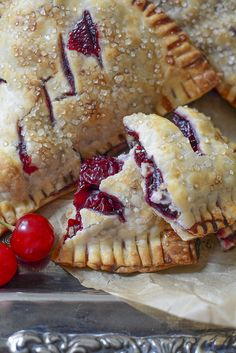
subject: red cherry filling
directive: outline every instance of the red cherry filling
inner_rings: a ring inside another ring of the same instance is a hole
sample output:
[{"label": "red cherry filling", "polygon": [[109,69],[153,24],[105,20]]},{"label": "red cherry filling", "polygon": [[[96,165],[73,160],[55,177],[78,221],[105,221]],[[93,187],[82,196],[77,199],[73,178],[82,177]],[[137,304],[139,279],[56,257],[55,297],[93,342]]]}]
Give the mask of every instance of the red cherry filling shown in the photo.
[{"label": "red cherry filling", "polygon": [[65,240],[69,237],[73,237],[76,233],[78,231],[83,229],[80,212],[84,208],[93,210],[106,215],[118,215],[119,219],[123,222],[125,221],[124,216],[124,206],[119,199],[115,197],[99,190],[99,188],[101,181],[107,178],[120,172],[123,166],[123,162],[115,158],[103,157],[96,157],[86,161],[82,164],[79,182],[79,187],[74,197],[74,205],[77,211],[76,220],[70,219],[68,223],[68,231]]},{"label": "red cherry filling", "polygon": [[98,156],[84,162],[81,168],[81,170],[79,182],[79,188],[82,188],[90,186],[90,185],[99,186],[102,180],[106,179],[108,177],[116,174],[121,171],[123,164],[124,163],[116,158],[108,157],[102,157]]},{"label": "red cherry filling", "polygon": [[82,18],[75,26],[69,35],[68,48],[70,50],[74,50],[87,56],[95,56],[98,60],[101,66],[102,65],[101,58],[100,54],[101,50],[99,43],[99,33],[96,25],[93,20],[89,11],[85,10]]},{"label": "red cherry filling", "polygon": [[151,168],[153,163],[148,157],[145,150],[144,149],[141,145],[138,145],[135,150],[135,155],[134,155],[136,163],[140,168],[142,164],[142,163],[149,164]]},{"label": "red cherry filling", "polygon": [[22,163],[24,172],[30,175],[38,170],[38,167],[32,164],[32,158],[28,155],[26,147],[26,145],[23,134],[22,133],[22,127],[18,125],[17,130],[18,128],[19,142],[18,146],[17,148],[19,152],[19,156]]},{"label": "red cherry filling", "polygon": [[236,245],[236,233],[235,231],[231,234],[225,237],[224,228],[217,233],[217,237],[224,251],[227,251],[235,247]]},{"label": "red cherry filling", "polygon": [[192,148],[194,152],[195,152],[202,155],[199,144],[199,141],[194,130],[194,129],[189,121],[184,117],[175,112],[174,113],[172,119],[174,123],[180,130],[186,138],[188,138]]},{"label": "red cherry filling", "polygon": [[[135,154],[134,153],[135,160],[138,166],[146,165],[146,171],[145,184],[146,194],[145,196],[146,202],[164,216],[170,219],[176,219],[178,216],[178,212],[174,206],[170,201],[170,197],[167,189],[163,188],[164,179],[160,170],[151,158],[149,158],[144,148],[139,141],[139,137],[137,133],[132,131],[128,131],[128,134],[133,138],[136,143]],[[161,191],[161,197],[157,203],[153,201],[153,194],[159,190]]]},{"label": "red cherry filling", "polygon": [[92,187],[88,187],[79,191],[75,195],[74,202],[75,208],[76,206],[77,211],[84,208],[88,209],[92,209],[100,213],[107,215],[113,215],[117,214],[123,222],[124,221],[123,210],[124,206],[117,198],[95,189],[94,191]]},{"label": "red cherry filling", "polygon": [[217,236],[224,251],[227,251],[235,247],[236,243],[236,235],[235,233],[233,234],[232,235],[228,237],[223,239],[218,236]]},{"label": "red cherry filling", "polygon": [[[48,109],[49,114],[49,118],[52,125],[56,124],[55,123],[55,119],[53,109],[52,102],[47,90],[46,86],[44,84],[43,89],[45,97],[46,104]],[[49,77],[49,79],[45,81],[45,83],[50,79]]]},{"label": "red cherry filling", "polygon": [[[178,212],[174,208],[172,204],[169,200],[169,194],[167,190],[162,188],[164,182],[162,174],[159,168],[157,168],[153,160],[149,159],[145,150],[141,145],[138,145],[135,151],[135,161],[140,168],[142,164],[147,164],[147,171],[145,183],[146,194],[145,196],[146,202],[164,216],[170,219],[176,219],[178,216]],[[158,189],[161,190],[162,195],[160,201],[161,202],[153,202],[152,199],[153,195]]]}]

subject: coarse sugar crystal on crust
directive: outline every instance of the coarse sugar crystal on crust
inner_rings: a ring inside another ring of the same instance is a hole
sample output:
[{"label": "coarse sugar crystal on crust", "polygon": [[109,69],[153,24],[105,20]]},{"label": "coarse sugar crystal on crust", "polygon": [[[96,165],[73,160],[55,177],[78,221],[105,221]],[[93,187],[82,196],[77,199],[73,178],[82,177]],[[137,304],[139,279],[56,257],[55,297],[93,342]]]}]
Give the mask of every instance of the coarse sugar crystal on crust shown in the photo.
[{"label": "coarse sugar crystal on crust", "polygon": [[220,82],[217,88],[220,94],[234,106],[236,106],[236,18],[235,14],[236,10],[236,2],[233,0],[207,0],[209,1],[201,0],[177,0],[155,0],[154,2],[162,9],[186,31],[195,45],[204,52],[207,58],[214,68],[219,72]]}]

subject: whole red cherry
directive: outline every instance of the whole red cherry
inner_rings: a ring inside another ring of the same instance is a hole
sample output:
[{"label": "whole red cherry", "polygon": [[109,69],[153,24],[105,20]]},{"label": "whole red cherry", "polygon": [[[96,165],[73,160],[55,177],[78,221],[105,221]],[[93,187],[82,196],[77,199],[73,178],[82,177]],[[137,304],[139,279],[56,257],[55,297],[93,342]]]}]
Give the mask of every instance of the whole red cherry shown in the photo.
[{"label": "whole red cherry", "polygon": [[6,284],[13,278],[16,273],[17,269],[17,262],[16,257],[14,253],[11,248],[10,248],[6,245],[2,243],[0,243],[0,286],[2,286]]},{"label": "whole red cherry", "polygon": [[13,229],[11,240],[11,245],[12,249],[16,255],[24,261],[29,262],[36,262],[41,260],[48,256],[53,246],[55,238],[54,231],[52,226],[47,219],[40,215],[36,214],[27,214],[19,219]]}]

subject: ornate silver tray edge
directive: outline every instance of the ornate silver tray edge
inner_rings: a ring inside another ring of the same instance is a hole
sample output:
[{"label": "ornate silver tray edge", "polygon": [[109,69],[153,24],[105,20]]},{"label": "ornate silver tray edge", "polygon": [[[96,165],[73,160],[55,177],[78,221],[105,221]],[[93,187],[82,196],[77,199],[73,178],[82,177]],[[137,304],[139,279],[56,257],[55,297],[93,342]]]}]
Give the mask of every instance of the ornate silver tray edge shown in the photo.
[{"label": "ornate silver tray edge", "polygon": [[91,352],[98,353],[110,353],[114,352],[127,353],[191,353],[215,352],[218,353],[228,352],[232,353],[236,352],[236,331],[212,333],[194,336],[174,335],[170,336],[166,335],[162,336],[136,337],[132,337],[124,335],[112,334],[103,334],[99,335],[85,334],[59,334],[51,332],[41,333],[34,331],[19,331],[11,336],[5,343],[5,347],[11,353],[87,353]]}]

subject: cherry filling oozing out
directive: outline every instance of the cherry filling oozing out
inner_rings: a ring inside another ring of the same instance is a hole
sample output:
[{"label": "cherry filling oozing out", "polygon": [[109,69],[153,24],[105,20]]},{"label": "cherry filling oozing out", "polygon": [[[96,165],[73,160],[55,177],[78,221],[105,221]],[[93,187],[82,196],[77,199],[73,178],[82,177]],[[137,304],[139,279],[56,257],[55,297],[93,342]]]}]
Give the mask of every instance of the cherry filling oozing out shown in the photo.
[{"label": "cherry filling oozing out", "polygon": [[19,156],[22,163],[24,172],[29,175],[30,175],[37,171],[38,169],[38,167],[32,164],[32,158],[28,155],[26,145],[23,134],[22,129],[22,127],[18,125],[17,130],[18,130],[19,142],[18,146],[17,148],[19,152]]},{"label": "cherry filling oozing out", "polygon": [[217,233],[217,237],[220,242],[221,245],[224,251],[227,251],[235,247],[236,245],[236,232],[234,231],[233,233],[226,237],[224,237],[224,230],[222,230]]},{"label": "cherry filling oozing out", "polygon": [[67,46],[69,50],[74,50],[87,56],[95,56],[102,67],[101,50],[99,40],[99,34],[97,26],[93,21],[92,17],[89,11],[85,10],[83,13],[82,19],[77,23],[69,35],[68,45]]},{"label": "cherry filling oozing out", "polygon": [[180,130],[186,138],[188,138],[192,148],[194,152],[199,153],[197,154],[202,155],[202,153],[199,145],[199,141],[197,137],[193,127],[190,122],[187,119],[176,112],[174,112],[172,118],[172,120],[174,123]]},{"label": "cherry filling oozing out", "polygon": [[[137,133],[132,131],[128,131],[128,134],[135,140],[136,144],[135,153],[134,157],[137,164],[140,168],[145,164],[147,169],[146,171],[145,184],[146,194],[145,196],[146,202],[164,216],[170,219],[176,219],[178,216],[178,212],[173,205],[169,200],[170,197],[167,189],[162,188],[164,181],[163,176],[160,169],[156,165],[154,161],[150,158],[148,156],[144,148],[139,141],[139,137]],[[161,190],[162,195],[161,196],[160,202],[153,202],[152,199],[153,194],[159,190]]]},{"label": "cherry filling oozing out", "polygon": [[100,191],[99,187],[102,181],[108,177],[116,174],[120,172],[123,166],[123,162],[116,158],[108,157],[95,157],[84,162],[82,166],[78,186],[78,190],[74,196],[74,205],[76,209],[76,219],[70,219],[68,223],[68,229],[67,234],[64,239],[66,240],[69,237],[73,237],[78,231],[83,229],[83,226],[81,218],[80,211],[85,208],[94,210],[105,215],[117,215],[122,222],[125,222],[124,213],[124,206],[120,200],[116,197]]}]

